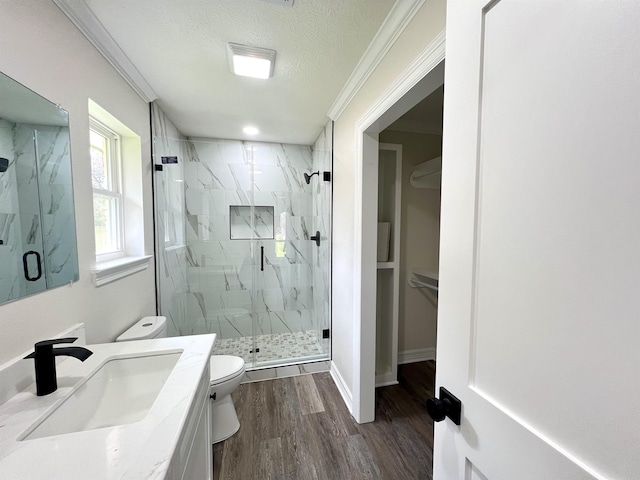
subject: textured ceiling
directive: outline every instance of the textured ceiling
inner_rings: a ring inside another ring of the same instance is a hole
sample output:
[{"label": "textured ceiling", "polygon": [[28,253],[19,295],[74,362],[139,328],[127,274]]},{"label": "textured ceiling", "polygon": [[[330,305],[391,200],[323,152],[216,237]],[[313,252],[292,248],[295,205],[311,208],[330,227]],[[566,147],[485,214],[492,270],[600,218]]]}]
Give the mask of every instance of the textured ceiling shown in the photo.
[{"label": "textured ceiling", "polygon": [[[326,114],[393,5],[394,0],[295,0],[294,7],[284,7],[257,0],[83,0],[159,96],[158,103],[186,136],[243,139],[242,127],[249,124],[257,126],[261,133],[252,139],[278,142],[311,144],[328,120]],[[277,50],[274,78],[263,80],[236,76],[230,72],[225,42],[233,42]]]}]

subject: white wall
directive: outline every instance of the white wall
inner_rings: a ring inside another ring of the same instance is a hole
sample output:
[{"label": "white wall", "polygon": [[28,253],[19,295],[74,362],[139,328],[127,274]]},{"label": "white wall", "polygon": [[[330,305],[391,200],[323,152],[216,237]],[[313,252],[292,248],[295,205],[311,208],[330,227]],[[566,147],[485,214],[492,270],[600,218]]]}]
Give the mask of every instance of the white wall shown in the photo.
[{"label": "white wall", "polygon": [[437,297],[431,290],[412,288],[407,283],[412,268],[424,268],[433,272],[438,272],[440,201],[440,189],[418,189],[410,185],[410,176],[416,165],[441,155],[442,136],[394,131],[383,131],[380,135],[380,142],[402,145],[403,166],[402,175],[402,205],[400,271],[400,293],[398,331],[398,352],[436,347]]},{"label": "white wall", "polygon": [[354,391],[354,341],[360,334],[354,330],[354,308],[359,299],[354,298],[354,267],[356,256],[354,240],[356,177],[356,164],[360,160],[356,158],[356,122],[392,83],[445,27],[445,0],[426,0],[407,27],[343,113],[336,120],[334,128],[334,203],[338,208],[334,208],[333,293],[332,318],[333,340],[333,362],[351,393]]},{"label": "white wall", "polygon": [[111,341],[138,318],[155,313],[154,265],[148,269],[97,289],[92,282],[90,270],[94,263],[94,235],[89,150],[88,99],[92,99],[120,120],[142,138],[145,252],[153,253],[153,238],[149,118],[149,108],[59,10],[52,2],[41,0],[0,0],[0,70],[68,111],[70,115],[71,146],[79,261],[80,282],[58,288],[0,306],[0,363],[31,348],[34,342],[47,338],[78,322],[86,323],[88,343]]}]

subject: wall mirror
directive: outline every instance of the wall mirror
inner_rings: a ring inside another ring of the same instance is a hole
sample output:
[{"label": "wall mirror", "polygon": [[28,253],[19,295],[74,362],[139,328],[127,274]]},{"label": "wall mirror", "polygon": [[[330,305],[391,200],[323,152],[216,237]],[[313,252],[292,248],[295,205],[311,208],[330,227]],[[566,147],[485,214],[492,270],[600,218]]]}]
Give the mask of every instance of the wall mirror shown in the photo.
[{"label": "wall mirror", "polygon": [[68,112],[0,72],[0,304],[79,280],[71,165]]}]

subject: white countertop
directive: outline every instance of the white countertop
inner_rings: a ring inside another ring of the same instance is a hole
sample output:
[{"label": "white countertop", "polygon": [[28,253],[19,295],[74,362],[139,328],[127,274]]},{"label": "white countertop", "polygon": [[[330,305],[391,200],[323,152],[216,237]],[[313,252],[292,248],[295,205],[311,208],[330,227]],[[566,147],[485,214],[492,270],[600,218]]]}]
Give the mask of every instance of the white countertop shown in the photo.
[{"label": "white countertop", "polygon": [[[68,480],[129,479],[135,480],[172,478],[184,452],[177,449],[184,431],[192,421],[194,406],[206,396],[208,401],[210,357],[216,335],[198,335],[85,346],[94,353],[83,363],[71,357],[58,365],[58,390],[49,395],[37,397],[35,393],[35,383],[16,395],[0,407],[0,476],[3,480],[52,479]],[[22,441],[18,441],[22,434],[48,411],[56,408],[70,394],[78,382],[98,369],[109,357],[141,353],[162,352],[182,350],[181,356],[147,415],[141,420],[135,423]]]}]

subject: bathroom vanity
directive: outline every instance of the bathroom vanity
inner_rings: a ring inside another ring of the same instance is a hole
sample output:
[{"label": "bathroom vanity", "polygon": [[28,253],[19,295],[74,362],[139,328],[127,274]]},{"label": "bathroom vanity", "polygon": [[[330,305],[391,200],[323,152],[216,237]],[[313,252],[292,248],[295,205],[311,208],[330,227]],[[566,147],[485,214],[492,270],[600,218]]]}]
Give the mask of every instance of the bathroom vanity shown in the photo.
[{"label": "bathroom vanity", "polygon": [[[200,335],[85,346],[94,353],[83,363],[71,357],[58,363],[58,389],[49,395],[37,397],[35,383],[31,383],[0,406],[0,470],[2,478],[57,479],[212,479],[209,409],[210,357],[216,335]],[[26,365],[33,371],[33,361],[16,359],[12,374],[0,370],[0,379],[4,391],[11,379],[18,380]]]}]

